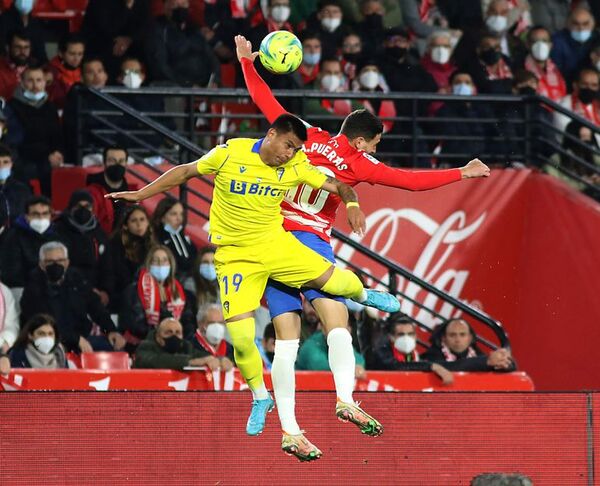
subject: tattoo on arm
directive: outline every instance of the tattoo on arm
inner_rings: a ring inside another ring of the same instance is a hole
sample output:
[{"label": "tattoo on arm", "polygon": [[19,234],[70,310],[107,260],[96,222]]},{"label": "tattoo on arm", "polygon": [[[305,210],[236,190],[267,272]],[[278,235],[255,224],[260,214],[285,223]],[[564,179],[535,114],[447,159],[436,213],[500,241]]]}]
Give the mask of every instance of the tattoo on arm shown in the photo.
[{"label": "tattoo on arm", "polygon": [[336,186],[338,194],[342,200],[345,204],[349,202],[358,202],[358,197],[356,193],[353,188],[346,184],[332,177],[328,177],[327,182],[332,184]]}]

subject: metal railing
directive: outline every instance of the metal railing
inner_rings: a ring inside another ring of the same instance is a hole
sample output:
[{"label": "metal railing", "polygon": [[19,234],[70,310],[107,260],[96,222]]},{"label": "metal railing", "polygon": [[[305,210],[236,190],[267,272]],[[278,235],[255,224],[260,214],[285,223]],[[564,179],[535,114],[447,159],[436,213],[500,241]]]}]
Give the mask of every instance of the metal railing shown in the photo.
[{"label": "metal railing", "polygon": [[[116,138],[129,141],[129,144],[136,144],[146,153],[159,154],[172,163],[185,163],[205,153],[205,150],[176,132],[149,118],[147,114],[140,113],[108,92],[115,91],[119,93],[130,91],[123,89],[100,90],[87,90],[87,96],[93,96],[96,101],[101,100],[106,106],[106,110],[91,110],[86,112],[83,107],[82,113],[90,117],[98,125],[89,133],[103,144],[114,143]],[[454,316],[459,312],[465,314],[471,324],[475,324],[478,342],[490,349],[495,349],[499,346],[509,346],[509,341],[506,333],[499,322],[481,311],[439,289],[398,264],[385,258],[358,242],[334,229],[334,237],[361,254],[376,266],[385,269],[386,278],[377,278],[375,272],[356,267],[353,263],[337,255],[338,260],[368,277],[372,283],[385,287],[398,296],[424,312],[428,319],[413,319],[420,328],[426,331],[431,331],[431,323],[441,323],[448,319],[441,313],[419,301],[397,287],[397,279],[400,277],[418,286],[425,292],[432,294],[452,308],[452,312],[444,314]],[[204,219],[208,216],[190,204],[188,197],[195,196],[205,202],[212,201],[206,195],[191,188],[182,188],[181,200],[185,208]],[[126,117],[140,124],[140,130],[126,130],[113,120],[117,112],[121,118]],[[544,102],[550,107],[559,111],[563,109],[536,97],[503,97],[513,101],[518,100],[523,103]],[[150,133],[162,137],[164,145],[158,148],[143,139],[143,135]],[[162,172],[143,160],[142,153],[133,151],[134,158],[157,174]],[[240,98],[246,93],[239,90],[226,90],[225,94],[219,91],[219,99],[228,96]],[[182,89],[178,93],[183,96],[197,96],[199,91],[203,97],[208,90],[188,90]],[[135,176],[144,182],[148,182],[147,178],[136,172],[128,169]],[[435,95],[426,95],[427,100],[436,100],[441,97]],[[155,94],[164,93],[164,89],[149,89]],[[213,185],[209,179],[201,178],[208,187]],[[498,101],[499,97],[490,97],[489,101]],[[580,120],[584,126],[590,125],[584,120]],[[253,118],[260,119],[261,115],[255,114]],[[209,135],[219,135],[223,133],[217,132]],[[169,116],[172,114],[167,112],[162,115]],[[243,113],[240,118],[249,116]],[[418,157],[419,153],[415,151],[414,156]],[[450,97],[455,100],[461,97]],[[526,131],[532,130],[531,126]]]}]

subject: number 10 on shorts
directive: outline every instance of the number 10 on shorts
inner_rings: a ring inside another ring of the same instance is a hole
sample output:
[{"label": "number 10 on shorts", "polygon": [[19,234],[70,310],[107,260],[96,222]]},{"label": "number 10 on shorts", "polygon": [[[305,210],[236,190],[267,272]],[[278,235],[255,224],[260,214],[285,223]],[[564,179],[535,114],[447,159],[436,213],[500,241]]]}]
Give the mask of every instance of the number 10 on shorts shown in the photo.
[{"label": "number 10 on shorts", "polygon": [[233,288],[233,292],[238,292],[243,279],[242,274],[238,273],[232,274],[231,281],[227,275],[223,277],[224,292],[227,296],[229,293],[230,284]]}]

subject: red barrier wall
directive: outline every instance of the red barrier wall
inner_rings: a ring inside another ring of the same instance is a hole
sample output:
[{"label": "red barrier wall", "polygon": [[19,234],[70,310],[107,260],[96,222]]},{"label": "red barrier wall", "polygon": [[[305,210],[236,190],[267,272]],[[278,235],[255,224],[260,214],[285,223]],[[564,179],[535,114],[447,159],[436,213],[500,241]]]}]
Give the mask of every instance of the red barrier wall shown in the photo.
[{"label": "red barrier wall", "polygon": [[[528,475],[536,485],[589,485],[588,442],[588,394],[488,393],[423,394],[409,393],[357,394],[367,409],[383,421],[385,432],[381,438],[363,437],[353,425],[338,423],[333,414],[335,395],[321,392],[300,393],[297,402],[300,425],[308,430],[308,435],[325,453],[317,463],[302,464],[279,451],[280,432],[275,414],[270,415],[265,432],[259,437],[246,437],[244,427],[250,404],[247,393],[189,392],[0,393],[0,465],[3,485],[89,484],[108,485],[131,483],[151,485],[200,484],[245,484],[442,485],[468,485],[472,477],[483,472],[518,472]],[[599,430],[596,424],[595,441]]]}]

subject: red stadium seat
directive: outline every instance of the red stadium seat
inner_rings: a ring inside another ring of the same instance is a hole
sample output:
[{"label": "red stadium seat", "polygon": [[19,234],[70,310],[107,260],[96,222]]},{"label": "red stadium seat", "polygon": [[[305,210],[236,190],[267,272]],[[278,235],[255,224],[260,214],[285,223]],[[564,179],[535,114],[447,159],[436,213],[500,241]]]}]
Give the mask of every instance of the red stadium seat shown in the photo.
[{"label": "red stadium seat", "polygon": [[94,352],[90,353],[81,353],[81,365],[83,369],[114,370],[130,370],[129,355],[125,352]]}]

